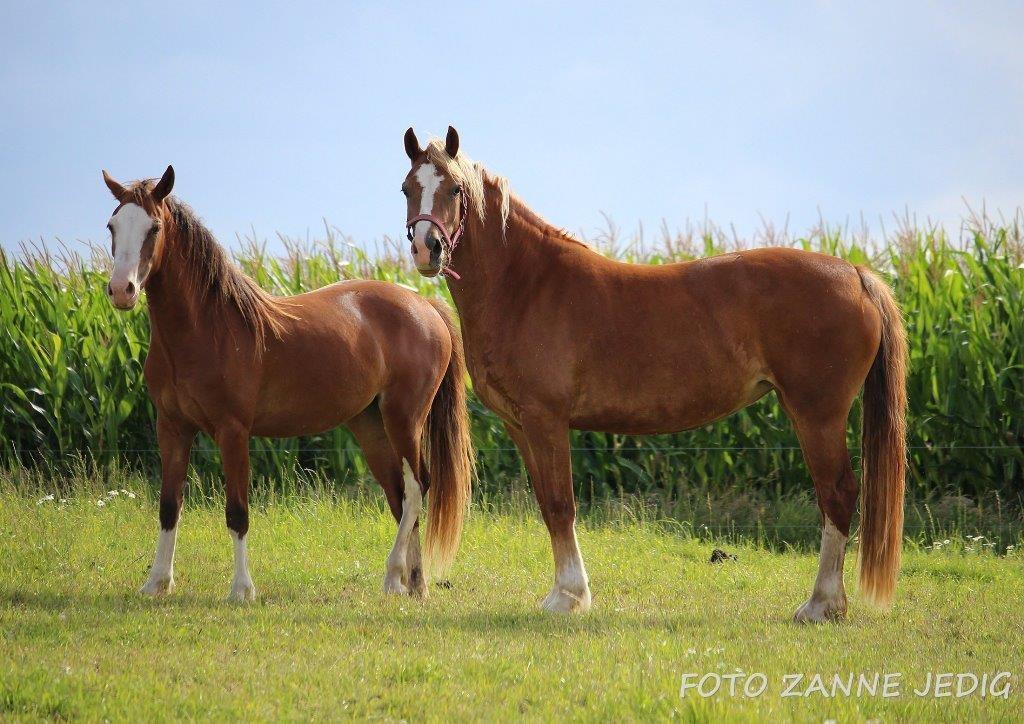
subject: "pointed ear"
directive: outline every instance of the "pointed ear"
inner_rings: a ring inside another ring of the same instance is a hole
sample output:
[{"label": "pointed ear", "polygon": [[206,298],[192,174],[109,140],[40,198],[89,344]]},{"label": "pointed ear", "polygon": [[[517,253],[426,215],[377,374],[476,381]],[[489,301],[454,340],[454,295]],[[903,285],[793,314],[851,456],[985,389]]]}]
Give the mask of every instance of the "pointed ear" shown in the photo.
[{"label": "pointed ear", "polygon": [[172,190],[175,179],[175,175],[173,167],[169,165],[160,180],[152,190],[151,195],[154,201],[158,203],[168,196]]},{"label": "pointed ear", "polygon": [[120,201],[125,194],[126,190],[120,183],[115,180],[104,170],[102,170],[102,175],[106,185],[116,200]]},{"label": "pointed ear", "polygon": [[453,126],[449,126],[446,138],[445,149],[448,155],[453,159],[457,156],[459,148],[459,134]]},{"label": "pointed ear", "polygon": [[419,144],[417,137],[412,127],[409,127],[405,133],[404,138],[404,142],[405,150],[410,161],[414,162],[422,155],[423,151]]}]

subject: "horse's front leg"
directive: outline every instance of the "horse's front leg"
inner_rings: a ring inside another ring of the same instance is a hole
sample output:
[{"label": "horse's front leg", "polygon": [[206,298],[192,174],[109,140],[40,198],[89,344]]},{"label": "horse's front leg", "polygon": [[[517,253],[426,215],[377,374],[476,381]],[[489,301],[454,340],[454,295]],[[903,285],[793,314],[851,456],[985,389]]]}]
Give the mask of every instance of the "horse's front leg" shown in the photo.
[{"label": "horse's front leg", "polygon": [[256,599],[256,592],[248,568],[246,538],[249,527],[249,515],[248,496],[250,480],[249,431],[242,425],[230,425],[216,431],[216,441],[220,450],[225,478],[226,506],[225,510],[227,527],[234,543],[234,575],[228,598],[234,601],[251,601]]},{"label": "horse's front leg", "polygon": [[541,604],[544,609],[555,612],[585,612],[592,606],[589,582],[575,534],[575,504],[572,483],[568,426],[545,414],[524,415],[521,436],[517,430],[513,438],[519,445],[530,474],[533,488],[550,535],[555,565],[555,579],[553,588]]},{"label": "horse's front leg", "polygon": [[161,487],[159,509],[160,532],[155,557],[148,579],[141,589],[142,593],[151,596],[159,596],[173,592],[174,586],[173,565],[177,531],[190,452],[195,434],[194,427],[173,420],[164,413],[158,411],[157,424],[157,436],[161,459]]}]

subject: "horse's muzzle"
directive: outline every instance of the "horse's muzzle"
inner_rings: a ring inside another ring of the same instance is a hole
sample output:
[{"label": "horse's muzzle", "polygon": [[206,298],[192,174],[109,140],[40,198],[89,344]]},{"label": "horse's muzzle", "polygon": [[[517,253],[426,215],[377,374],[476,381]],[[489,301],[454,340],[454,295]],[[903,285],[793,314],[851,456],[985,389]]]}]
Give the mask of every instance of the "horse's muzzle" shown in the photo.
[{"label": "horse's muzzle", "polygon": [[140,290],[138,285],[131,281],[123,282],[111,280],[107,286],[107,294],[113,306],[118,309],[124,311],[131,310],[137,304],[140,294]]}]

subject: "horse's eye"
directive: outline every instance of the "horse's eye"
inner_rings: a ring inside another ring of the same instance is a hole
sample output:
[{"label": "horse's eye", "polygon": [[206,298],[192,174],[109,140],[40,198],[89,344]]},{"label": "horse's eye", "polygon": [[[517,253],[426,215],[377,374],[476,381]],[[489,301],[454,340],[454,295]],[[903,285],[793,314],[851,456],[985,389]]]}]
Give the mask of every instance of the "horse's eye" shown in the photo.
[{"label": "horse's eye", "polygon": [[112,224],[108,223],[106,227],[111,234],[113,234],[113,229]]},{"label": "horse's eye", "polygon": [[451,195],[454,197],[458,197],[461,193],[461,187],[456,186],[453,190]]},{"label": "horse's eye", "polygon": [[407,197],[409,196],[409,192],[407,188],[403,186],[401,189],[402,194],[406,196]]}]

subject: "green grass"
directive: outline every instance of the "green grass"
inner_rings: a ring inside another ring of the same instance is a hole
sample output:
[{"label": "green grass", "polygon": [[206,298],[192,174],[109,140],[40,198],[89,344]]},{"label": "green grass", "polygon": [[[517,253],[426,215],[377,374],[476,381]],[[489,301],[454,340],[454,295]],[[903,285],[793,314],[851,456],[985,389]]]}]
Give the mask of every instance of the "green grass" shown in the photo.
[{"label": "green grass", "polygon": [[[817,627],[796,627],[789,617],[808,592],[817,565],[813,552],[786,551],[701,537],[676,523],[593,514],[581,523],[580,538],[592,581],[596,608],[586,616],[556,617],[536,610],[552,574],[547,537],[537,515],[520,503],[473,510],[449,588],[433,586],[427,602],[381,595],[382,566],[395,530],[376,493],[347,499],[321,491],[304,496],[264,496],[253,511],[250,545],[252,574],[261,598],[252,606],[225,603],[231,572],[231,547],[219,505],[194,493],[184,512],[176,562],[177,593],[163,600],[147,600],[134,593],[145,578],[157,535],[156,508],[148,485],[127,475],[120,483],[137,497],[102,495],[101,482],[77,486],[65,503],[0,483],[0,719],[335,718],[346,716],[397,719],[487,718],[516,719],[749,718],[939,720],[1013,719],[1021,715],[1024,656],[1024,559],[1018,546],[998,556],[981,541],[955,539],[937,549],[909,547],[894,609],[883,614],[857,597],[852,555],[846,567],[852,607],[847,622]],[[903,696],[896,698],[782,698],[783,674],[902,672]],[[917,698],[912,692],[930,672],[989,672],[1012,671],[1010,698]],[[769,687],[760,698],[679,696],[682,674],[730,671],[766,673]],[[708,557],[717,544],[738,555],[738,561],[710,566]]]}]

